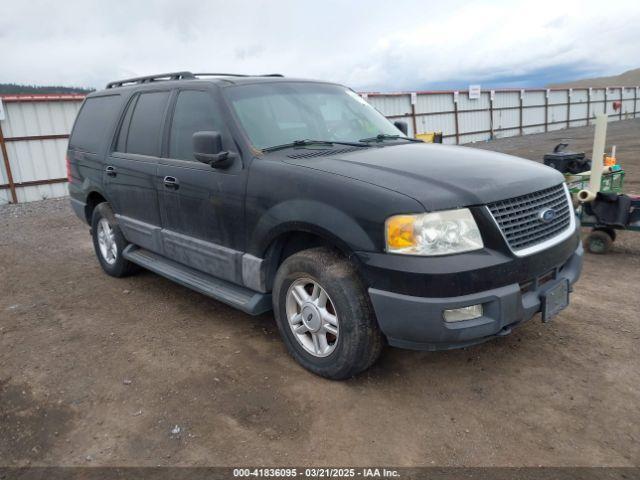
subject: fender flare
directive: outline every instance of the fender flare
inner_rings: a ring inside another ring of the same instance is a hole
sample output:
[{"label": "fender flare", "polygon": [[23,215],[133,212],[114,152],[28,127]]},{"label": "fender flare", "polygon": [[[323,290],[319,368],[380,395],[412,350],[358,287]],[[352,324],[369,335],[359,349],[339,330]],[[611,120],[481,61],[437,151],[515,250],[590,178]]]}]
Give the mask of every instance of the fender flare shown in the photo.
[{"label": "fender flare", "polygon": [[361,251],[377,251],[374,241],[370,236],[355,219],[335,207],[320,201],[295,199],[279,203],[263,213],[259,221],[250,236],[249,251],[263,258],[268,249],[275,239],[288,232],[303,232],[312,233],[331,241],[341,250],[346,252]]}]

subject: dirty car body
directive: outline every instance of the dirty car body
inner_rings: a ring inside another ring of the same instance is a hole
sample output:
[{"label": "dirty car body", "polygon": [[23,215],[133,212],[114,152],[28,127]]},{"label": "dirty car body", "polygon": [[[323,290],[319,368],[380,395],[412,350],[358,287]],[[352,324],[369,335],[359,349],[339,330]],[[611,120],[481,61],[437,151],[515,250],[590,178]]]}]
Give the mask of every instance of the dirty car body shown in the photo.
[{"label": "dirty car body", "polygon": [[[576,220],[562,175],[540,164],[511,156],[470,148],[414,142],[347,88],[334,84],[274,77],[198,76],[120,85],[88,95],[70,140],[68,155],[71,203],[79,217],[90,224],[97,204],[108,203],[127,245],[121,253],[130,260],[254,315],[275,307],[279,270],[287,259],[309,248],[329,248],[352,266],[372,308],[375,324],[389,344],[405,348],[435,350],[463,347],[511,332],[511,328],[542,312],[546,320],[557,312],[545,304],[558,294],[566,297],[581,273],[582,253]],[[313,331],[314,306],[308,304],[309,322],[300,328]],[[193,150],[210,144],[216,144],[208,155]],[[330,335],[337,345],[350,328],[344,327],[339,335]],[[290,308],[284,296],[281,308]],[[336,306],[329,309],[339,317]]]}]

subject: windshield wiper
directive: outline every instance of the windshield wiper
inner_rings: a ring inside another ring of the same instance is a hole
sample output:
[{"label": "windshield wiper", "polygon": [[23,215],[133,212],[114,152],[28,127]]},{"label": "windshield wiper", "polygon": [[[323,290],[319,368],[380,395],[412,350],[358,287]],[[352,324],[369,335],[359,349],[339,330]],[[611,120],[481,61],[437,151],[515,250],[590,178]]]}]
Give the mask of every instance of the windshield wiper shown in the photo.
[{"label": "windshield wiper", "polygon": [[301,140],[296,140],[290,143],[268,147],[260,149],[264,152],[273,151],[287,148],[298,147],[302,147],[316,145],[324,145],[328,146],[339,145],[345,145],[359,147],[365,147],[369,146],[365,143],[359,142],[361,143],[354,142],[336,141],[318,140],[305,139]]},{"label": "windshield wiper", "polygon": [[381,133],[373,137],[361,139],[359,141],[364,143],[377,142],[382,142],[386,140],[404,140],[412,142],[417,142],[424,143],[422,140],[398,135],[385,134]]}]

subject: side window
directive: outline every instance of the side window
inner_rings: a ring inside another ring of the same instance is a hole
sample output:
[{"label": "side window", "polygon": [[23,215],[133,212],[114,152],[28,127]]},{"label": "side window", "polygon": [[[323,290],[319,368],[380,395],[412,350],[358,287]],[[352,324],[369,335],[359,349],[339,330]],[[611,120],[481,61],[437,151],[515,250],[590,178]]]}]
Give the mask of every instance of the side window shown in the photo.
[{"label": "side window", "polygon": [[127,110],[123,119],[118,136],[116,145],[115,147],[115,151],[122,152],[126,152],[126,144],[129,124],[138,97],[134,96],[129,103],[127,107]]},{"label": "side window", "polygon": [[74,126],[69,143],[71,147],[76,148],[92,153],[98,153],[103,144],[107,132],[110,131],[121,103],[121,99],[120,95],[107,95],[109,96],[91,97],[87,98],[79,113]]},{"label": "side window", "polygon": [[192,134],[199,131],[222,131],[223,127],[216,103],[209,92],[184,90],[180,92],[177,98],[170,131],[169,152],[169,158],[188,160],[193,160]]},{"label": "side window", "polygon": [[[153,156],[159,156],[160,152],[160,139],[162,127],[163,115],[169,95],[169,91],[165,92],[152,92],[140,94],[136,101],[131,103],[128,110],[122,127],[126,127],[127,115],[131,117],[124,147],[124,152],[129,153]],[[121,143],[121,139],[124,143],[121,130],[118,140],[118,151],[123,151]]]}]

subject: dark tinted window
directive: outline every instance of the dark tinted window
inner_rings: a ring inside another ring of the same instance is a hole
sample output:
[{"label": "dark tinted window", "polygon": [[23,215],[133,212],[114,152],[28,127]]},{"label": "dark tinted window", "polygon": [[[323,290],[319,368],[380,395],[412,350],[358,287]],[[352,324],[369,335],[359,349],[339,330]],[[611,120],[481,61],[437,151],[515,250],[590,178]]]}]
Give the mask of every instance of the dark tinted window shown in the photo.
[{"label": "dark tinted window", "polygon": [[81,149],[93,153],[98,153],[102,146],[107,134],[111,129],[117,113],[120,107],[121,99],[120,95],[108,95],[110,96],[92,97],[88,98],[83,105],[78,115],[69,143],[71,147]]},{"label": "dark tinted window", "polygon": [[169,94],[169,92],[152,92],[140,94],[138,99],[134,106],[126,142],[126,152],[130,153],[154,156],[159,156],[161,129],[164,111]]},{"label": "dark tinted window", "polygon": [[192,135],[199,131],[221,131],[220,116],[215,102],[210,93],[202,91],[181,91],[178,96],[173,117],[170,136],[169,153],[170,158],[189,160],[193,160]]},{"label": "dark tinted window", "polygon": [[116,145],[115,150],[121,152],[126,152],[126,144],[127,138],[128,128],[130,121],[137,99],[137,97],[133,97],[127,106],[127,110],[121,125]]}]

